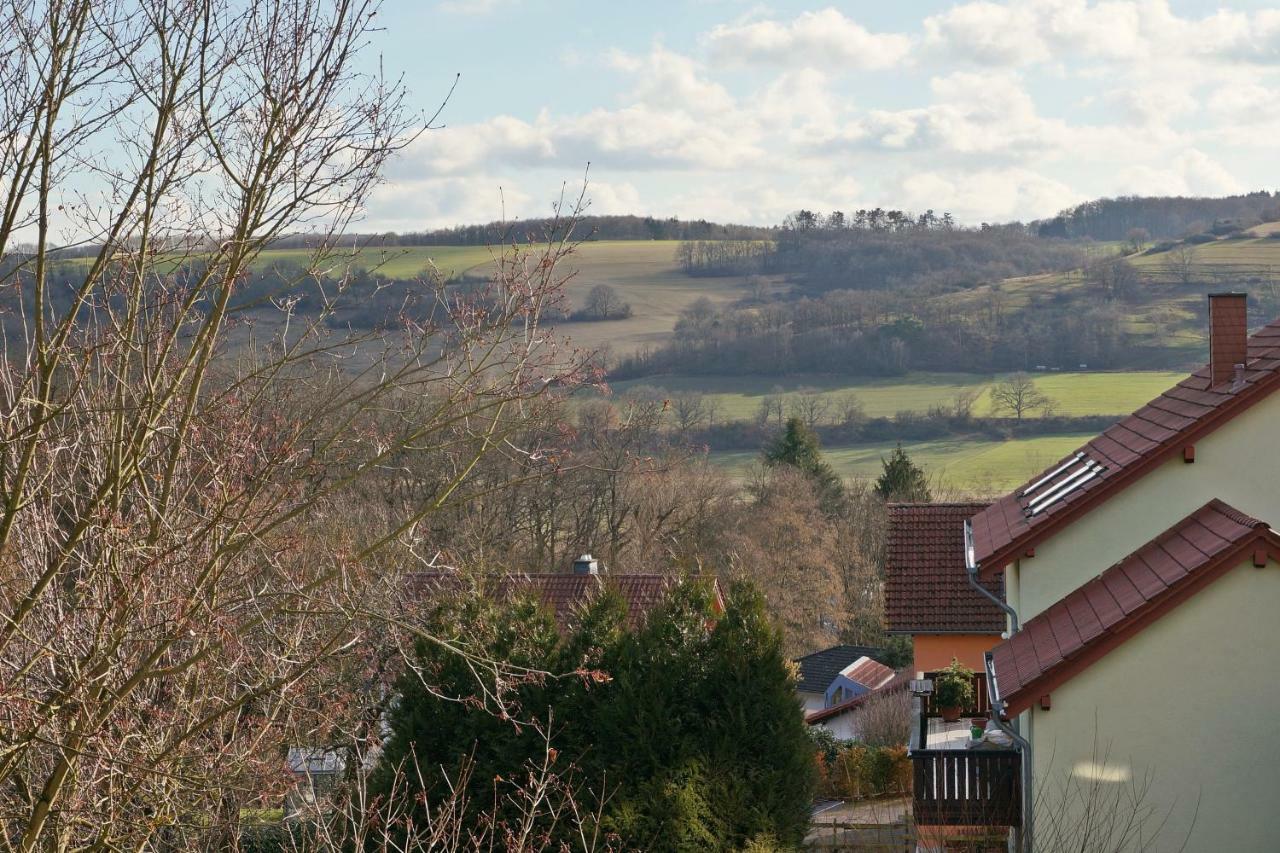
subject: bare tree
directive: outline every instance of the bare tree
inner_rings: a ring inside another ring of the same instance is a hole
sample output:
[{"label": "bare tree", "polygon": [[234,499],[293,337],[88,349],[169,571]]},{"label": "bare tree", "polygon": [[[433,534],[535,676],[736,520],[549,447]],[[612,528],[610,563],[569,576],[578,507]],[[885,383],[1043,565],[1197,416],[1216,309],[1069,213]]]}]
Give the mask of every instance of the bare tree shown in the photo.
[{"label": "bare tree", "polygon": [[850,392],[841,396],[837,403],[838,411],[841,424],[847,427],[852,427],[860,425],[866,421],[866,414],[865,407],[860,398],[855,394]]},{"label": "bare tree", "polygon": [[591,288],[584,300],[583,307],[578,316],[585,319],[603,320],[624,319],[631,315],[631,306],[625,302],[615,289],[608,285],[598,284]]},{"label": "bare tree", "polygon": [[1034,380],[1025,373],[1017,373],[991,387],[992,408],[999,412],[1007,412],[1020,421],[1030,412],[1037,410],[1045,410],[1053,406],[1053,401],[1036,387]]},{"label": "bare tree", "polygon": [[1194,246],[1185,242],[1179,244],[1168,251],[1164,267],[1168,274],[1178,283],[1185,287],[1189,287],[1196,283],[1200,275],[1200,270]]},{"label": "bare tree", "polygon": [[707,399],[703,395],[689,392],[675,395],[672,400],[672,410],[676,420],[677,427],[682,434],[702,426],[708,422],[711,414]]},{"label": "bare tree", "polygon": [[798,417],[808,426],[812,428],[827,418],[831,408],[831,403],[824,395],[817,391],[806,388],[790,399],[789,404],[789,414],[794,417]]},{"label": "bare tree", "polygon": [[[489,286],[460,294],[437,277],[423,281],[387,339],[332,332],[324,321],[346,297],[344,269],[351,263],[322,238],[302,280],[282,282],[279,300],[237,304],[238,287],[272,239],[302,229],[337,235],[366,199],[388,157],[411,140],[422,122],[404,110],[399,86],[361,71],[357,59],[378,11],[372,0],[280,0],[272,3],[82,0],[54,3],[14,0],[0,34],[0,292],[5,340],[0,357],[0,677],[5,697],[0,739],[0,809],[11,849],[195,849],[232,847],[240,810],[279,779],[281,740],[310,712],[298,692],[308,679],[369,635],[373,589],[395,587],[396,565],[434,560],[426,520],[479,494],[470,476],[491,453],[545,459],[546,448],[516,441],[550,387],[574,383],[582,374],[540,326],[540,312],[558,299],[557,263],[573,246],[559,233],[540,251],[507,253]],[[422,456],[433,460],[432,482],[417,484],[417,500],[370,509],[366,496]],[[323,307],[305,318],[294,310],[301,292]],[[347,527],[350,506],[365,507],[359,524]]]}]

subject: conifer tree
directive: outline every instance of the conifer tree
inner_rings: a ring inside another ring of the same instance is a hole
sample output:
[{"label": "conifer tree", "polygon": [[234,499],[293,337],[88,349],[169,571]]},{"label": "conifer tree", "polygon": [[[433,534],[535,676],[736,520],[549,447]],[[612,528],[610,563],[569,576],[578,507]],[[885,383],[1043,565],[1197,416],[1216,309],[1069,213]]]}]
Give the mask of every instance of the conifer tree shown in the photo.
[{"label": "conifer tree", "polygon": [[839,477],[822,457],[819,438],[814,431],[799,418],[792,417],[788,419],[781,433],[766,446],[763,452],[765,464],[771,466],[789,465],[801,471],[813,480],[823,507],[829,511],[834,511],[844,493]]},{"label": "conifer tree", "polygon": [[928,502],[932,499],[925,474],[909,457],[899,443],[891,455],[887,460],[882,458],[882,473],[877,481],[875,489],[878,495],[886,501],[897,502]]}]

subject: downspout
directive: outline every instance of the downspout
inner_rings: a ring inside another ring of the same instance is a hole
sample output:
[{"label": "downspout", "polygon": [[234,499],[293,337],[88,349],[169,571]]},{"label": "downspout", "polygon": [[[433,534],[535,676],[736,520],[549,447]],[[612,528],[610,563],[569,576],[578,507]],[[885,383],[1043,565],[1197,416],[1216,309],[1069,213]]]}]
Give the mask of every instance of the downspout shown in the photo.
[{"label": "downspout", "polygon": [[[991,653],[987,651],[984,656],[984,665],[990,710],[990,720],[998,729],[1008,735],[1018,746],[1021,758],[1021,802],[1022,820],[1020,846],[1022,853],[1030,853],[1033,849],[1033,756],[1031,742],[1019,734],[1016,727],[1005,723],[1001,717],[1007,706],[1000,698]],[[968,580],[971,586],[998,606],[1008,617],[1011,635],[1019,631],[1019,621],[1017,613],[1007,602],[990,591],[978,581],[979,566],[976,561],[971,520],[966,519],[964,523],[965,547],[965,560]]]}]

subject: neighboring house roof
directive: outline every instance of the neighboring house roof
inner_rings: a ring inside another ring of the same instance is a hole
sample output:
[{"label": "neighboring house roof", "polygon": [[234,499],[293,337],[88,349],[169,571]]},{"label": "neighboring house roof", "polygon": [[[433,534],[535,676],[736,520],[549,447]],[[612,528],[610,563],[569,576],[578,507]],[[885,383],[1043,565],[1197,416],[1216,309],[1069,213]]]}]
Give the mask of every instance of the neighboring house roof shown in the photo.
[{"label": "neighboring house roof", "polygon": [[1243,382],[1226,381],[1212,386],[1207,365],[1129,416],[1120,421],[1020,489],[1004,497],[973,517],[974,556],[984,575],[1000,571],[1010,560],[1134,481],[1185,447],[1218,428],[1280,387],[1280,320],[1273,321],[1249,337]]},{"label": "neighboring house roof", "polygon": [[907,688],[913,674],[908,668],[894,674],[890,680],[873,690],[831,707],[812,712],[805,717],[805,722],[810,725],[822,723],[849,712],[855,710],[873,698],[893,693]]},{"label": "neighboring house roof", "polygon": [[841,673],[845,678],[862,685],[873,691],[882,686],[894,677],[895,673],[893,669],[864,655],[856,661],[847,669]]},{"label": "neighboring house roof", "polygon": [[[503,575],[494,579],[493,595],[501,601],[522,593],[534,595],[553,615],[558,625],[564,627],[578,611],[607,585],[616,589],[626,604],[629,624],[634,628],[656,606],[662,601],[667,591],[682,580],[682,576],[667,574],[616,574],[531,573]],[[418,572],[408,576],[406,581],[412,595],[428,595],[440,589],[455,590],[464,582],[455,572]],[[724,602],[718,583],[711,577],[717,611],[724,612]],[[690,580],[699,580],[701,576],[692,576]]]},{"label": "neighboring house roof", "polygon": [[[964,521],[989,506],[987,502],[926,504],[890,504],[889,513],[885,591],[888,630],[893,633],[922,634],[953,633],[1001,633],[1006,627],[1005,615],[998,607],[969,584],[965,562]],[[998,576],[983,585],[1003,599],[1003,576]]]},{"label": "neighboring house roof", "polygon": [[883,650],[879,648],[849,645],[837,645],[794,659],[800,669],[800,675],[796,689],[801,692],[824,694],[832,682],[851,664],[861,658],[880,654]]},{"label": "neighboring house roof", "polygon": [[319,748],[297,747],[289,747],[287,751],[287,763],[291,772],[302,775],[339,773],[346,768],[346,761],[337,750]]},{"label": "neighboring house roof", "polygon": [[997,699],[1006,702],[1006,713],[1011,716],[1027,709],[1040,697],[1071,678],[1217,578],[1252,555],[1255,566],[1280,553],[1280,537],[1265,524],[1216,499],[1028,621],[1019,632],[990,651]]}]

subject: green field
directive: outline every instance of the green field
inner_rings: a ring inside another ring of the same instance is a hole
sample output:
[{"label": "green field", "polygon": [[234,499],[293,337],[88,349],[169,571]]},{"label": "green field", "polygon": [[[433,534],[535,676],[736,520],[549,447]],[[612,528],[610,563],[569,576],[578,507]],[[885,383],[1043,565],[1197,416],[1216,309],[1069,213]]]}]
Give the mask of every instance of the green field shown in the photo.
[{"label": "green field", "polygon": [[[789,397],[807,390],[817,391],[831,404],[830,421],[838,418],[841,401],[853,394],[870,417],[889,417],[901,411],[924,412],[934,405],[950,403],[960,392],[978,392],[973,414],[980,416],[992,415],[989,389],[998,376],[920,372],[890,379],[856,379],[845,376],[756,376],[734,377],[664,376],[614,383],[613,390],[620,394],[641,385],[655,387],[669,394],[692,392],[706,395],[717,404],[717,417],[730,421],[754,418],[765,395],[782,394]],[[1037,387],[1057,403],[1057,413],[1073,416],[1124,414],[1136,409],[1184,377],[1183,373],[1160,371],[1135,372],[1083,372],[1034,374]]]},{"label": "green field", "polygon": [[[615,354],[625,354],[645,346],[658,345],[669,336],[682,309],[703,295],[719,305],[743,296],[742,277],[689,277],[677,266],[674,255],[679,241],[594,241],[580,244],[566,262],[560,273],[568,277],[565,288],[571,309],[580,304],[588,291],[597,284],[611,285],[632,307],[633,317],[617,321],[561,324],[560,331],[575,346],[591,350],[607,347]],[[422,274],[430,263],[449,278],[463,275],[484,276],[493,270],[498,256],[488,247],[458,246],[370,248],[334,256],[332,263],[361,266],[393,278],[411,278]],[[307,263],[311,253],[303,248],[265,251],[256,263],[260,266],[278,262]]]},{"label": "green field", "polygon": [[[903,443],[903,447],[912,459],[924,469],[935,489],[944,496],[962,495],[989,496],[996,495],[1017,487],[1093,437],[1090,432],[1004,441],[974,440],[960,438],[932,441]],[[894,449],[894,442],[824,448],[824,457],[842,477],[876,478],[882,470],[881,460]],[[753,466],[759,464],[759,453],[748,451],[710,453],[709,460],[728,469],[744,480]]]}]

